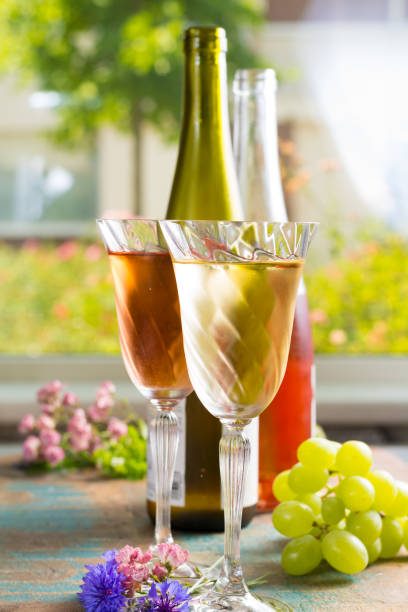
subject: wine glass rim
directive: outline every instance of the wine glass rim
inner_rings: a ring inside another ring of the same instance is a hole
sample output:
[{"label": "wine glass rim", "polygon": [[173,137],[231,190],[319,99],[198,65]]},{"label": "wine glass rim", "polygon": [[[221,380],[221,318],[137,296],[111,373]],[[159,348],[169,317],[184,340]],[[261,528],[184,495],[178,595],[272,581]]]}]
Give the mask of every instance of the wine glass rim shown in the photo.
[{"label": "wine glass rim", "polygon": [[185,219],[163,219],[158,222],[166,224],[175,223],[193,223],[202,225],[207,224],[226,224],[239,226],[244,224],[267,225],[271,224],[280,225],[320,225],[320,222],[316,221],[289,221],[267,220],[258,221],[248,220],[236,221],[238,220],[205,220],[201,219],[197,220]]},{"label": "wine glass rim", "polygon": [[145,217],[100,217],[96,218],[96,223],[107,222],[127,222],[131,221],[140,222],[152,222],[159,223],[163,221],[162,219],[153,218]]}]

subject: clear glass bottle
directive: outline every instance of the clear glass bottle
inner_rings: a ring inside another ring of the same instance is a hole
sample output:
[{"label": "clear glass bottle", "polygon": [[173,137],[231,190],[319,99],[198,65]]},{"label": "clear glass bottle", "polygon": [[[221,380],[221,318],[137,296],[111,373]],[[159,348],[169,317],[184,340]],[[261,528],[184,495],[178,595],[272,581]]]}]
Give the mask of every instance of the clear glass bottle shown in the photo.
[{"label": "clear glass bottle", "polygon": [[[237,70],[233,84],[234,115],[233,128],[233,147],[245,220],[256,220],[287,221],[288,217],[283,194],[280,172],[278,145],[276,102],[276,91],[277,85],[275,73],[272,69],[260,70]],[[272,483],[277,473],[292,466],[297,460],[296,451],[299,444],[312,435],[315,419],[314,378],[314,356],[308,305],[305,286],[302,280],[298,295],[289,356],[285,376],[277,395],[268,408],[259,419],[259,491],[258,510],[271,510],[276,504],[272,491]]]},{"label": "clear glass bottle", "polygon": [[[243,216],[233,155],[229,123],[226,60],[227,41],[225,32],[222,28],[210,27],[194,27],[186,30],[184,38],[185,67],[184,82],[183,116],[178,158],[167,213],[167,219],[242,220]],[[218,448],[221,435],[221,425],[201,404],[196,394],[192,393],[187,400],[176,408],[179,422],[180,435],[172,498],[172,524],[173,528],[200,531],[223,530],[224,526],[218,456]],[[256,424],[250,428],[251,442],[254,448],[244,502],[243,525],[248,523],[256,511],[258,471],[258,432]],[[149,484],[153,482],[150,461],[148,474],[148,509],[150,516],[154,517],[154,490]]]}]

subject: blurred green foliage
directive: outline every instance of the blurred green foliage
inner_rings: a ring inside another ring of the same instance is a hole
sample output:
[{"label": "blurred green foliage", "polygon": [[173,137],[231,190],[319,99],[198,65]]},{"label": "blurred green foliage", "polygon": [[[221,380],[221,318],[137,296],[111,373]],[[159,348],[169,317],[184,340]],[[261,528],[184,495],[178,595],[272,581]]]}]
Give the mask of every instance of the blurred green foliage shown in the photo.
[{"label": "blurred green foliage", "polygon": [[401,235],[383,231],[378,238],[359,243],[352,250],[344,251],[328,261],[327,265],[306,272],[306,279],[313,326],[313,333],[316,352],[323,353],[354,354],[386,353],[401,354],[408,353],[408,333],[406,308],[408,304],[408,240]]},{"label": "blurred green foliage", "polygon": [[263,22],[263,1],[253,0],[134,0],[1,0],[0,5],[0,70],[28,79],[35,78],[39,89],[58,92],[63,96],[58,111],[60,122],[55,134],[58,140],[65,143],[83,143],[87,137],[93,136],[100,125],[109,121],[120,128],[134,130],[142,118],[149,120],[165,134],[173,134],[180,115],[182,72],[183,64],[181,39],[183,30],[188,26],[197,24],[223,26],[228,32],[230,73],[238,67],[259,65],[260,61],[247,42],[248,26],[255,27]]},{"label": "blurred green foliage", "polygon": [[88,245],[75,242],[67,242],[58,246],[28,241],[21,248],[5,245],[0,246],[0,277],[1,299],[0,352],[11,354],[74,353],[118,353],[119,349],[113,290],[107,257],[99,245]]},{"label": "blurred green foliage", "polygon": [[[0,279],[2,323],[0,327],[0,353],[17,354],[71,353],[119,353],[113,289],[107,257],[99,245],[68,242],[58,246],[29,241],[19,248],[0,244]],[[353,250],[343,251],[329,260],[327,264],[306,268],[306,280],[309,298],[316,352],[344,354],[390,353],[399,354],[408,353],[408,340],[406,306],[408,302],[408,242],[403,237],[383,230],[375,240],[371,237],[359,243]]]},{"label": "blurred green foliage", "polygon": [[146,456],[146,440],[140,435],[139,431],[136,427],[129,425],[127,435],[122,437],[118,441],[113,440],[107,445],[94,451],[93,456],[97,466],[101,470],[103,474],[110,477],[127,478],[131,480],[138,480],[143,478],[146,474],[147,469]]}]

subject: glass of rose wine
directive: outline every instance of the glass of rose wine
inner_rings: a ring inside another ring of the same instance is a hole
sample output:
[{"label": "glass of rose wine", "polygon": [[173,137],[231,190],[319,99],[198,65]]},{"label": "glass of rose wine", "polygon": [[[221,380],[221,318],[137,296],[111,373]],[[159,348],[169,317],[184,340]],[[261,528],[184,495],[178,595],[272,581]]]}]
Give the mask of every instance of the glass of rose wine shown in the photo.
[{"label": "glass of rose wine", "polygon": [[161,224],[173,261],[180,303],[184,346],[190,380],[199,398],[210,413],[221,421],[225,432],[220,441],[219,455],[225,519],[224,556],[222,570],[213,588],[195,599],[194,609],[203,612],[218,610],[252,612],[289,611],[291,607],[274,599],[262,600],[251,594],[245,584],[240,559],[240,538],[243,492],[251,446],[244,428],[268,406],[278,390],[285,372],[291,336],[297,292],[308,247],[316,226],[312,223],[294,223],[203,221],[166,221]]},{"label": "glass of rose wine", "polygon": [[[151,420],[149,432],[155,476],[156,500],[155,544],[152,548],[153,554],[159,543],[173,543],[170,520],[170,499],[178,440],[178,425],[174,407],[191,393],[192,389],[187,370],[183,347],[178,294],[171,259],[158,221],[143,219],[101,219],[97,221],[107,250],[113,279],[121,350],[125,366],[130,379],[143,396],[148,399],[156,409],[155,417]],[[178,569],[181,576],[194,577],[195,571],[187,564]]]}]

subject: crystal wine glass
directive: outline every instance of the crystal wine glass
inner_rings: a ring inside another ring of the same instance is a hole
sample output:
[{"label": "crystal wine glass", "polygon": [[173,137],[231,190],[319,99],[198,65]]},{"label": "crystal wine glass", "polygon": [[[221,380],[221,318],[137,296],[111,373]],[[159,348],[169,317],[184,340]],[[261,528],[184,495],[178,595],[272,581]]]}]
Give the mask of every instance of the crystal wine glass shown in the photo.
[{"label": "crystal wine glass", "polygon": [[187,221],[166,221],[161,223],[173,261],[179,295],[185,352],[190,379],[199,398],[207,409],[223,423],[225,432],[220,441],[220,466],[225,518],[224,557],[221,573],[213,588],[195,600],[194,609],[200,611],[225,610],[245,612],[288,611],[290,607],[276,600],[262,600],[251,594],[245,583],[240,561],[240,537],[243,491],[250,451],[249,441],[245,433],[245,426],[268,406],[279,388],[285,371],[292,329],[296,296],[306,254],[316,224],[298,223]]},{"label": "crystal wine glass", "polygon": [[[145,219],[101,219],[97,221],[108,253],[114,286],[121,350],[127,372],[132,382],[141,393],[156,409],[155,417],[151,420],[149,432],[155,476],[156,500],[155,543],[152,547],[153,553],[160,543],[173,542],[170,520],[170,499],[178,441],[178,425],[174,407],[192,392],[184,355],[177,289],[170,256],[158,221]],[[179,576],[194,577],[196,572],[188,563],[179,568]]]}]

